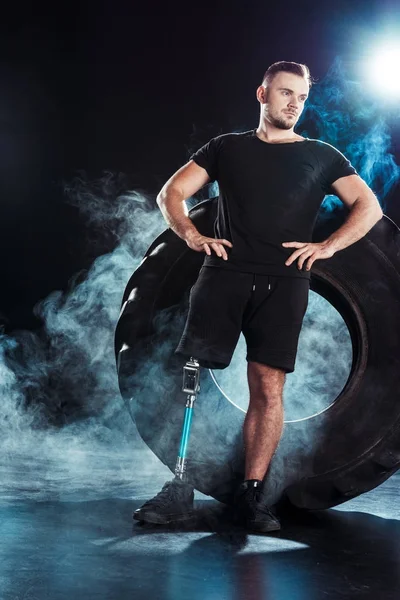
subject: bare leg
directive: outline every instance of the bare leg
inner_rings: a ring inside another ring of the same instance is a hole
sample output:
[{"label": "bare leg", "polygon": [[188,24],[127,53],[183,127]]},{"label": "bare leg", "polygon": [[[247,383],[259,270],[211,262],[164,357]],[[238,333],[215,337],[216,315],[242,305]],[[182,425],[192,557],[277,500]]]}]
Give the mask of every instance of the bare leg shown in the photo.
[{"label": "bare leg", "polygon": [[266,365],[254,362],[248,362],[248,368],[247,372],[250,394],[250,402],[244,424],[243,432],[246,462],[245,463],[245,479],[255,479],[262,480],[266,473],[273,455],[277,447],[282,434],[284,416],[282,395],[285,378],[285,374],[283,370],[270,367]]}]

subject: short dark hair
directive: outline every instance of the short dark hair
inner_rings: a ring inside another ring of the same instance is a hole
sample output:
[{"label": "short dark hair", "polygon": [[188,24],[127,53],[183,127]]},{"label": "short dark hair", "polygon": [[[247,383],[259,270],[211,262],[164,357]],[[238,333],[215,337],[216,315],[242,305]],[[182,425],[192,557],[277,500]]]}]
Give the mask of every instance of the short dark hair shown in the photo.
[{"label": "short dark hair", "polygon": [[287,72],[292,73],[301,77],[305,77],[307,79],[310,89],[313,82],[310,73],[309,68],[304,64],[293,62],[283,61],[279,61],[269,66],[263,77],[262,85],[268,85],[273,79],[277,73],[282,72]]}]

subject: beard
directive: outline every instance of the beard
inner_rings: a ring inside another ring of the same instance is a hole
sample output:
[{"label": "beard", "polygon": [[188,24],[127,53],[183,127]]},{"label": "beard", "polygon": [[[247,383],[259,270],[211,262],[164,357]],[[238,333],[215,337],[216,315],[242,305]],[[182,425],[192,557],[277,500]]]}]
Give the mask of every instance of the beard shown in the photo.
[{"label": "beard", "polygon": [[270,123],[275,127],[279,129],[286,130],[288,130],[292,128],[296,124],[296,120],[287,120],[282,117],[275,117],[271,115],[270,114],[269,119]]}]

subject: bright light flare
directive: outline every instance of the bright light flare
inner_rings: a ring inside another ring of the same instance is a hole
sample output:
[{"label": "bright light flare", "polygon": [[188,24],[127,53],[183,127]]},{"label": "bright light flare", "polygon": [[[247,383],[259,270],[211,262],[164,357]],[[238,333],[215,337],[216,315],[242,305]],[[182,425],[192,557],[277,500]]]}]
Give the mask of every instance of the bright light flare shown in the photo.
[{"label": "bright light flare", "polygon": [[371,84],[376,90],[382,94],[387,94],[391,97],[400,97],[400,44],[388,44],[380,49],[372,59],[368,63],[366,67],[368,78]]}]

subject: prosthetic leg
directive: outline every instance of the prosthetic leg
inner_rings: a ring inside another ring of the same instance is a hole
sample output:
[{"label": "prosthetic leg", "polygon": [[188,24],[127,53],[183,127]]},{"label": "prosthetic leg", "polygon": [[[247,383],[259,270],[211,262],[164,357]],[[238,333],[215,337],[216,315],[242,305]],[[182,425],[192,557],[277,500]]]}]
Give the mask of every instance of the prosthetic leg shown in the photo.
[{"label": "prosthetic leg", "polygon": [[191,357],[186,363],[183,369],[183,392],[188,393],[179,450],[175,470],[175,478],[171,481],[166,483],[158,494],[134,512],[133,518],[141,522],[147,522],[155,524],[167,524],[175,522],[184,522],[192,519],[193,513],[194,489],[186,480],[187,452],[195,400],[200,388],[199,382],[200,366],[197,360]]},{"label": "prosthetic leg", "polygon": [[175,478],[185,482],[186,477],[187,451],[191,427],[194,405],[196,397],[200,390],[199,377],[200,379],[200,366],[196,358],[190,357],[183,368],[183,384],[182,391],[188,394],[185,411],[179,450],[175,470]]}]

